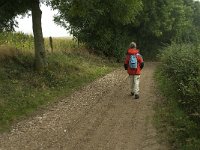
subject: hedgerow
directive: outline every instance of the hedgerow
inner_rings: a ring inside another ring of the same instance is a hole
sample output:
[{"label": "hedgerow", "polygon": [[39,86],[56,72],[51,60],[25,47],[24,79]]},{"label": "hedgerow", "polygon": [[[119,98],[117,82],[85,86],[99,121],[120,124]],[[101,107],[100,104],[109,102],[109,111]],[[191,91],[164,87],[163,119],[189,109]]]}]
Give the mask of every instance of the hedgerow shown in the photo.
[{"label": "hedgerow", "polygon": [[162,67],[162,72],[167,75],[168,78],[172,81],[173,81],[173,84],[176,88],[177,94],[180,98],[178,102],[182,107],[185,112],[198,122],[200,123],[200,70],[200,46],[198,45],[194,46],[189,44],[173,44],[173,45],[166,48],[165,49],[161,55]]},{"label": "hedgerow", "polygon": [[172,145],[171,149],[182,150],[187,150],[200,149],[200,86],[200,45],[182,44],[177,44],[173,43],[173,44],[167,47],[161,52],[160,57],[161,63],[156,73],[156,77],[158,86],[165,98],[161,105],[157,110],[156,116],[157,123],[159,127],[164,129],[168,136],[164,138]]}]

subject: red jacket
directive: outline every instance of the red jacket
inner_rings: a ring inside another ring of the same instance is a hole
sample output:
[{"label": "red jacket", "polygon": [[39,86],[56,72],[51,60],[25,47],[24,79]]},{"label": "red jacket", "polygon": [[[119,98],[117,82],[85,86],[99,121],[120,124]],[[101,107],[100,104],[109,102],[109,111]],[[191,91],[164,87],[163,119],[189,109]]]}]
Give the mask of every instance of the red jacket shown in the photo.
[{"label": "red jacket", "polygon": [[[135,49],[128,49],[126,57],[124,64],[124,66],[127,71],[129,75],[140,75],[141,73],[141,71],[144,65],[144,62],[142,57],[139,53],[139,50]],[[137,65],[137,69],[131,69],[129,66],[130,55],[135,55],[137,59],[138,64]]]}]

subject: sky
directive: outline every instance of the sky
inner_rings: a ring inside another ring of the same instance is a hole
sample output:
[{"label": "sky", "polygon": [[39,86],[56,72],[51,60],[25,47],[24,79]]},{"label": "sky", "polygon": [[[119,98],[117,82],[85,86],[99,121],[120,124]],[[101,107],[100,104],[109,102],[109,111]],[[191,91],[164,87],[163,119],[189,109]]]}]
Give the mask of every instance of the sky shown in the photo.
[{"label": "sky", "polygon": [[[42,15],[42,26],[43,36],[46,37],[52,36],[53,37],[67,37],[71,36],[68,31],[67,31],[63,28],[60,26],[56,25],[53,21],[53,16],[58,12],[56,11],[51,10],[51,8],[44,5],[41,5]],[[20,16],[15,20],[17,20],[19,24],[18,23],[18,28],[15,28],[15,31],[19,31],[28,34],[33,34],[32,29],[32,18],[31,16],[27,17],[27,16],[23,18]]]}]

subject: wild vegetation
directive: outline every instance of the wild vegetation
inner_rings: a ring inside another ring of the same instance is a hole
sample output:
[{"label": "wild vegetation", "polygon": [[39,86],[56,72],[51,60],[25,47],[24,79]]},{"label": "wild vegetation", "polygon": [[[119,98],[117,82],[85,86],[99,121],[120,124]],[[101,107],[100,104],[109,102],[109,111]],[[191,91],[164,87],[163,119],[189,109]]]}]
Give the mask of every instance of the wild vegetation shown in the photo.
[{"label": "wild vegetation", "polygon": [[30,3],[28,0],[3,0],[0,4],[0,21],[1,19],[0,31],[12,30],[16,24],[15,17],[20,14],[26,14],[30,9],[33,16],[33,24],[34,26],[33,31],[35,40],[35,63],[37,70],[44,68],[46,64],[44,48],[41,25],[41,11],[38,7],[41,2],[46,2],[47,5],[59,11],[58,15],[55,18],[55,22],[66,28],[66,30],[70,30],[72,34],[79,42],[83,42],[92,50],[97,53],[103,54],[109,57],[114,57],[118,59],[118,61],[122,60],[124,55],[124,50],[131,41],[136,41],[141,52],[145,58],[155,58],[158,51],[161,47],[167,44],[171,44],[172,41],[188,41],[192,42],[196,40],[199,35],[200,26],[199,22],[200,12],[200,2],[192,0],[164,0],[160,1],[154,0],[118,0],[117,2],[113,0],[102,0],[104,1],[89,0],[86,2],[82,0],[78,1],[65,0],[39,1],[32,0]]},{"label": "wild vegetation", "polygon": [[158,124],[162,126],[167,133],[168,138],[174,149],[186,150],[200,149],[200,100],[200,65],[200,49],[199,45],[189,44],[173,44],[165,48],[160,57],[161,61],[161,64],[156,76],[157,78],[159,87],[166,98],[164,100],[161,108],[156,110],[158,113],[157,118],[159,122]]},{"label": "wild vegetation", "polygon": [[[0,44],[15,46],[19,52],[12,48],[7,48],[7,53],[4,46],[2,49],[2,58],[1,65],[0,88],[3,93],[0,98],[0,109],[2,124],[3,126],[9,124],[18,116],[22,114],[26,114],[31,110],[51,99],[53,100],[55,97],[68,89],[67,85],[79,85],[83,82],[90,81],[91,77],[101,75],[113,69],[101,59],[84,53],[74,50],[78,47],[76,43],[85,43],[77,49],[82,49],[82,46],[87,46],[92,53],[98,54],[102,54],[110,58],[115,58],[119,62],[123,60],[124,52],[131,41],[136,41],[137,45],[145,59],[156,59],[157,54],[160,52],[161,67],[157,73],[157,78],[159,86],[166,98],[157,111],[159,123],[164,126],[169,136],[169,141],[174,149],[199,149],[200,142],[199,115],[200,105],[199,101],[200,67],[199,53],[200,49],[198,44],[200,35],[200,2],[195,0],[117,0],[80,0],[76,1],[66,0],[55,0],[47,1],[48,6],[58,10],[59,12],[55,18],[55,22],[69,30],[76,40],[69,44],[69,41],[65,39],[53,39],[54,50],[49,47],[49,39],[43,40],[41,25],[41,12],[39,6],[40,0],[4,0],[0,2]],[[14,26],[16,25],[15,16],[28,13],[29,9],[32,12],[34,37],[28,35],[7,33],[4,31],[12,31]],[[49,52],[59,49],[61,52],[53,53]],[[23,49],[27,53],[20,53]],[[69,54],[69,49],[74,51]],[[17,96],[17,102],[13,99]],[[13,110],[13,106],[18,106],[14,109]],[[43,47],[46,42],[46,48]],[[78,67],[79,63],[82,66]]]},{"label": "wild vegetation", "polygon": [[[32,35],[28,35],[23,33],[7,32],[4,32],[0,33],[0,45],[15,47],[15,48],[25,52],[29,51],[30,53],[34,53],[34,43],[33,41],[34,39]],[[57,51],[69,51],[75,48],[82,47],[85,45],[83,43],[79,43],[79,46],[78,43],[75,39],[67,38],[53,38],[52,36],[52,45],[54,50]],[[44,38],[45,50],[48,52],[52,52],[50,44],[50,42],[49,38]]]},{"label": "wild vegetation", "polygon": [[117,2],[114,0],[102,0],[104,1],[89,0],[86,2],[82,0],[78,1],[64,0],[66,1],[58,0],[52,0],[51,3],[54,9],[58,9],[60,13],[56,16],[55,21],[67,29],[79,40],[87,44],[90,48],[99,53],[103,53],[107,56],[113,56],[121,60],[124,55],[124,50],[131,41],[136,41],[141,52],[146,58],[155,58],[158,51],[161,47],[167,44],[171,44],[171,42],[178,39],[179,40],[195,41],[199,33],[199,23],[198,19],[200,16],[200,3],[192,0],[163,0],[159,1],[155,0],[118,0]]},{"label": "wild vegetation", "polygon": [[[85,84],[92,81],[97,78],[109,72],[114,69],[116,65],[112,63],[105,58],[101,58],[91,54],[85,49],[83,45],[79,45],[78,49],[77,43],[72,40],[67,39],[55,39],[54,46],[60,50],[55,50],[52,54],[52,52],[47,53],[48,67],[44,71],[39,73],[34,71],[33,63],[34,59],[34,53],[28,49],[31,44],[29,42],[33,37],[28,35],[18,34],[10,34],[10,33],[6,36],[11,37],[12,35],[11,41],[7,40],[6,46],[0,46],[0,92],[1,90],[0,99],[0,131],[4,131],[5,129],[9,129],[10,125],[21,118],[31,114],[43,106],[47,105],[50,102],[55,101],[61,97],[69,95],[73,91]],[[16,41],[19,41],[18,46],[18,50],[12,47],[12,42],[17,43]],[[28,45],[28,47],[20,44],[20,39],[23,39],[23,44]],[[65,46],[59,43],[64,43],[65,40]],[[8,43],[11,44],[8,48]],[[33,40],[31,43],[33,44]]]},{"label": "wild vegetation", "polygon": [[34,48],[33,37],[32,35],[29,35],[22,33],[5,32],[4,32],[0,33],[0,45],[9,46],[15,47],[16,49],[20,49],[22,52],[22,50],[25,51],[29,51],[33,52]]}]

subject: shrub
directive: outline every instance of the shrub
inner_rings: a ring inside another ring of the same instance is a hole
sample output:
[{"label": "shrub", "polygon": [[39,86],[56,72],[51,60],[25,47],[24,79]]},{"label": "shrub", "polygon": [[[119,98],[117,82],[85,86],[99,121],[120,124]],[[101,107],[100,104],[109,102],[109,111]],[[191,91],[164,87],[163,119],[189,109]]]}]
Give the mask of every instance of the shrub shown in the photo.
[{"label": "shrub", "polygon": [[161,105],[162,106],[157,107],[156,119],[159,127],[167,133],[167,140],[171,143],[172,149],[181,150],[187,150],[200,149],[200,126],[199,128],[200,120],[200,100],[199,102],[200,94],[199,92],[200,88],[200,48],[198,45],[184,44],[177,44],[173,43],[172,45],[165,48],[162,52],[160,56],[161,62],[160,66],[156,74],[158,86],[160,90],[166,98],[165,99]]},{"label": "shrub", "polygon": [[176,88],[174,85],[174,81],[169,79],[166,74],[162,71],[161,72],[161,66],[157,71],[155,75],[156,75],[157,84],[159,89],[165,97],[163,101],[158,103],[159,106],[156,106],[156,110],[155,117],[156,124],[159,130],[161,135],[165,137],[161,138],[167,140],[171,146],[171,149],[176,150],[193,150],[200,149],[200,131],[198,123],[194,122],[180,106],[178,101],[179,97],[179,95],[177,95]]},{"label": "shrub", "polygon": [[196,121],[200,123],[200,99],[199,101],[200,95],[200,46],[198,45],[195,46],[190,44],[172,44],[172,45],[164,49],[164,50],[161,55],[162,66],[162,70],[165,75],[172,81],[173,81],[173,87],[174,85],[177,92],[177,94],[180,98],[179,103],[182,107],[184,111],[190,115]]}]

